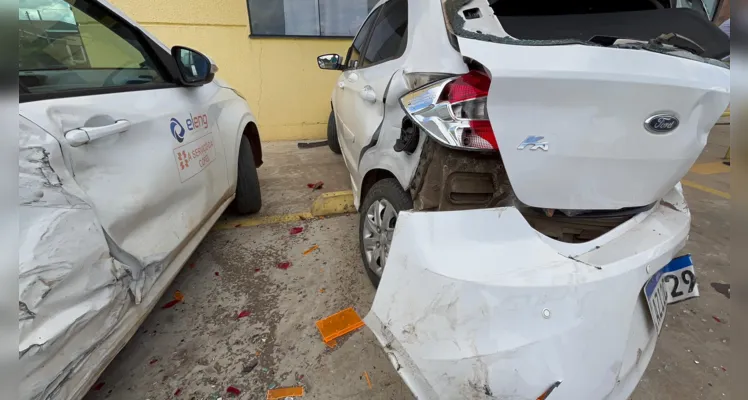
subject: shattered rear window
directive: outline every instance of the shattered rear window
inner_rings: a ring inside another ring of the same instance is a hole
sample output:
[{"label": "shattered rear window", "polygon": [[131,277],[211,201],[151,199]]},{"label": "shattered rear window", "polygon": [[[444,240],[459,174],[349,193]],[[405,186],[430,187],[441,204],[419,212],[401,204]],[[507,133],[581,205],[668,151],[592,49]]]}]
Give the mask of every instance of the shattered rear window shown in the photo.
[{"label": "shattered rear window", "polygon": [[[678,36],[677,40],[664,43],[705,57],[721,59],[729,54],[729,38],[711,20],[716,11],[717,4],[716,0],[619,0],[615,1],[593,0],[554,1],[550,0],[444,0],[444,11],[453,32],[458,36],[493,42],[528,45],[539,45],[584,44],[610,46],[625,41],[637,41],[646,42],[660,40],[664,37]],[[470,29],[474,20],[495,17],[497,23],[494,29]],[[494,15],[482,15],[479,9],[488,3]]]}]

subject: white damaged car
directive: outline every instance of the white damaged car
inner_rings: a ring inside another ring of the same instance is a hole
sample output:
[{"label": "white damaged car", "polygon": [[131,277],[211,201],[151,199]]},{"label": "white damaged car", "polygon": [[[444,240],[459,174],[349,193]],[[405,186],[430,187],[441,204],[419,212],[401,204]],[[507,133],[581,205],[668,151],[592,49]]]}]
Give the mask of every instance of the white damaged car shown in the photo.
[{"label": "white damaged car", "polygon": [[102,0],[19,2],[22,8],[40,7],[44,14],[53,2],[60,20],[19,19],[19,180],[20,214],[19,317],[19,355],[22,372],[18,399],[81,399],[140,325],[210,228],[232,202],[239,213],[259,212],[262,202],[256,168],[262,163],[262,150],[256,122],[245,100],[225,84],[213,79],[216,67],[201,53],[180,46],[168,49],[121,12]]},{"label": "white damaged car", "polygon": [[721,60],[729,54],[729,38],[710,22],[704,3],[663,0],[597,1],[382,0],[373,8],[344,57],[331,53],[317,58],[320,68],[341,71],[332,95],[328,142],[333,151],[341,153],[348,169],[360,218],[360,248],[365,269],[378,290],[366,320],[407,385],[419,399],[497,398],[567,400],[626,400],[633,391],[651,358],[669,303],[699,295],[691,257],[681,254],[689,233],[690,215],[679,182],[703,150],[709,132],[729,103],[730,71]]}]

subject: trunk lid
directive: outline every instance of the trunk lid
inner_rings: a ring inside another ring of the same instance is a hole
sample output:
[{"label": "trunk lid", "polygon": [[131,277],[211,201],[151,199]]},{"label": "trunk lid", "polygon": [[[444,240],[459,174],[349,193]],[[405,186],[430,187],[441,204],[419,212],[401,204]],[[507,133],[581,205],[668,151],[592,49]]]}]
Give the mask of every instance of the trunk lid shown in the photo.
[{"label": "trunk lid", "polygon": [[519,200],[530,206],[561,209],[612,209],[641,206],[657,201],[684,176],[705,146],[709,132],[729,103],[730,71],[724,67],[647,50],[591,46],[579,44],[552,46],[527,46],[497,43],[459,37],[460,53],[483,64],[492,78],[487,104],[488,113],[509,178]]},{"label": "trunk lid", "polygon": [[480,64],[492,78],[487,100],[487,112],[509,179],[518,199],[529,206],[565,210],[610,210],[648,205],[663,197],[687,172],[705,146],[709,132],[729,104],[730,71],[723,63],[683,50],[688,49],[707,57],[725,53],[727,37],[707,19],[692,9],[669,8],[648,10],[654,3],[649,1],[609,3],[592,0],[573,2],[495,2],[491,6],[487,0],[444,0],[445,19],[458,44],[462,55]]}]

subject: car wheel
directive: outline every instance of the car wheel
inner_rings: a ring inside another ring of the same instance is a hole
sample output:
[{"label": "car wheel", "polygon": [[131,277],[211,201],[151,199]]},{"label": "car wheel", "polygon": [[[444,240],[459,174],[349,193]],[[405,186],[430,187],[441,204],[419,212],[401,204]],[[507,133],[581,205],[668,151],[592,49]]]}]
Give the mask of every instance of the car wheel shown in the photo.
[{"label": "car wheel", "polygon": [[398,181],[394,178],[386,178],[375,183],[368,192],[359,211],[360,216],[359,233],[361,254],[364,266],[368,276],[375,287],[378,287],[389,252],[399,211],[412,209],[413,205],[410,195],[402,189]]},{"label": "car wheel", "polygon": [[331,111],[330,115],[328,119],[327,134],[327,140],[329,148],[336,154],[341,154],[341,150],[340,145],[338,140],[336,123],[335,118],[334,111]]},{"label": "car wheel", "polygon": [[238,161],[238,170],[236,194],[234,205],[235,210],[241,214],[257,213],[261,207],[261,194],[259,181],[253,155],[249,141],[246,136],[241,136]]}]

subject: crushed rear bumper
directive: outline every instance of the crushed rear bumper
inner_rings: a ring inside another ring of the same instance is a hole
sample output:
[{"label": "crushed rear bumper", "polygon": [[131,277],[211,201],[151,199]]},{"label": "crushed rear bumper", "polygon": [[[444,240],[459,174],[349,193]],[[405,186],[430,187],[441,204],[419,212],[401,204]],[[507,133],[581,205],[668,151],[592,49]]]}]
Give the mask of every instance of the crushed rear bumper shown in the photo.
[{"label": "crushed rear bumper", "polygon": [[683,249],[689,232],[690,216],[679,183],[659,204],[591,242],[576,244],[558,242],[536,233],[514,207],[447,212],[402,212],[399,217],[388,261],[371,310],[365,319],[403,379],[418,399],[491,398],[535,399],[557,381],[561,381],[548,400],[608,399],[625,400],[633,392],[652,356],[657,336],[642,290],[646,281]]}]

